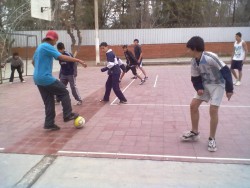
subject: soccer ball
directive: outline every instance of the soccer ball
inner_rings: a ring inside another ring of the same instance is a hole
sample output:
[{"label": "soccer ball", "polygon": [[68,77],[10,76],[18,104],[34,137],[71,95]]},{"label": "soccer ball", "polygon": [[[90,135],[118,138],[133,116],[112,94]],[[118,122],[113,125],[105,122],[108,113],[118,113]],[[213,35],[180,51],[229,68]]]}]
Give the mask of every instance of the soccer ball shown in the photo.
[{"label": "soccer ball", "polygon": [[85,123],[85,119],[83,117],[79,116],[74,120],[74,126],[79,129],[82,128],[83,128],[83,127]]}]

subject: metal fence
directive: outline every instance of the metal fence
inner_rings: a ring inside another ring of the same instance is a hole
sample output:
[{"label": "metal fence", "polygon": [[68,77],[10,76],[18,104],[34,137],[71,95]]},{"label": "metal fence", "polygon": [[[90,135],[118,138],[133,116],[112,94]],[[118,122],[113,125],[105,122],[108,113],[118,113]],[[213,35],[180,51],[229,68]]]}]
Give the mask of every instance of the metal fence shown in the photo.
[{"label": "metal fence", "polygon": [[[237,32],[241,32],[245,41],[250,41],[250,27],[206,27],[202,28],[173,28],[151,29],[125,29],[99,30],[99,41],[105,41],[112,45],[131,44],[136,37],[140,40],[140,44],[166,44],[173,43],[171,44],[180,43],[185,43],[193,36],[199,36],[203,37],[205,42],[233,42],[235,39],[235,35]],[[81,30],[81,34],[83,38],[82,45],[95,45],[95,30]],[[70,49],[71,41],[69,36],[66,31],[62,30],[58,30],[59,38],[62,42],[64,42],[67,49]],[[29,34],[36,35],[39,41],[45,36],[47,31],[17,31],[14,33]],[[13,47],[22,47],[26,46],[26,42],[22,37],[14,36],[16,41]],[[35,46],[35,43],[30,42],[31,47]]]}]

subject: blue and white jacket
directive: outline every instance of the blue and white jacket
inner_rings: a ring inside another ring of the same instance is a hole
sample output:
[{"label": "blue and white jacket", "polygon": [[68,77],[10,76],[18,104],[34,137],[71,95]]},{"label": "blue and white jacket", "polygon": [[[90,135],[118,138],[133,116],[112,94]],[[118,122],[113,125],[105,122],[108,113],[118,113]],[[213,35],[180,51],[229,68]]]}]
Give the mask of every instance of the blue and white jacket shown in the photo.
[{"label": "blue and white jacket", "polygon": [[233,85],[232,78],[230,70],[226,64],[220,60],[219,59],[217,55],[211,52],[204,51],[202,54],[201,58],[198,62],[195,58],[192,59],[191,64],[191,80],[195,89],[195,90],[204,89],[204,85],[209,84],[218,84],[224,87],[225,87],[226,92],[233,92]]},{"label": "blue and white jacket", "polygon": [[101,69],[103,71],[101,72],[108,71],[108,75],[117,74],[121,75],[120,74],[121,72],[117,57],[116,56],[112,50],[113,49],[109,49],[106,53],[107,63],[106,67],[105,67]]}]

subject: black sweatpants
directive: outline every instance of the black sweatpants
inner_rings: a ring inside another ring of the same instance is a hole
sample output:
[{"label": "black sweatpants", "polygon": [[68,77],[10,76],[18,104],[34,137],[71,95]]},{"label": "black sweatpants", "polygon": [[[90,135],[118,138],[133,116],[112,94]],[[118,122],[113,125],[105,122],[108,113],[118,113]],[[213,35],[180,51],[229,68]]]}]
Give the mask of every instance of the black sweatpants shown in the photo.
[{"label": "black sweatpants", "polygon": [[45,106],[45,121],[44,126],[50,126],[54,124],[55,116],[56,116],[55,111],[55,104],[54,97],[55,95],[60,96],[60,100],[63,108],[63,117],[65,118],[69,116],[72,112],[71,102],[68,90],[66,89],[65,85],[58,80],[55,81],[55,82],[50,85],[46,86],[43,86],[37,85]]},{"label": "black sweatpants", "polygon": [[24,80],[22,76],[22,69],[21,65],[16,67],[15,67],[11,65],[11,73],[10,77],[9,82],[13,82],[14,78],[14,74],[16,69],[19,75],[20,81],[23,81]]},{"label": "black sweatpants", "polygon": [[106,83],[106,89],[105,94],[103,99],[107,101],[109,101],[110,94],[111,92],[112,87],[116,96],[117,96],[119,100],[123,101],[127,101],[127,100],[123,94],[120,89],[119,83],[119,79],[120,75],[118,74],[111,74],[113,75],[109,75],[107,80]]}]

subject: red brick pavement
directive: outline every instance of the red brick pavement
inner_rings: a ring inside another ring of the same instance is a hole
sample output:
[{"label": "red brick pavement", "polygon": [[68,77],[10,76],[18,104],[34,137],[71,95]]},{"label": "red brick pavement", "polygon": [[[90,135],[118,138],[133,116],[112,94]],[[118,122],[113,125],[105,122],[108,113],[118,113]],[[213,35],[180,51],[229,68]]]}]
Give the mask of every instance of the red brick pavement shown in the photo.
[{"label": "red brick pavement", "polygon": [[4,84],[0,86],[0,146],[2,152],[11,153],[46,154],[99,157],[144,159],[189,161],[214,162],[245,163],[250,163],[250,100],[249,96],[250,90],[250,65],[244,66],[242,85],[235,88],[235,94],[230,102],[224,98],[220,111],[220,118],[216,138],[219,151],[212,153],[207,151],[207,141],[209,130],[209,117],[207,104],[201,107],[200,114],[200,126],[201,138],[198,142],[190,143],[180,142],[180,135],[191,128],[189,110],[189,104],[194,93],[190,80],[190,66],[151,66],[145,67],[150,79],[141,87],[138,80],[131,82],[131,73],[127,74],[121,84],[122,89],[127,89],[124,93],[128,101],[128,105],[117,105],[117,99],[114,103],[115,96],[112,92],[110,104],[103,104],[99,102],[104,92],[104,87],[107,76],[96,67],[92,67],[85,69],[80,69],[77,81],[79,90],[84,99],[83,106],[73,106],[74,111],[79,112],[87,121],[86,126],[80,130],[73,128],[73,122],[64,123],[62,120],[61,105],[56,106],[57,115],[56,123],[61,127],[61,131],[51,132],[43,130],[44,110],[43,104],[39,93],[31,78],[26,78],[27,83]]}]

